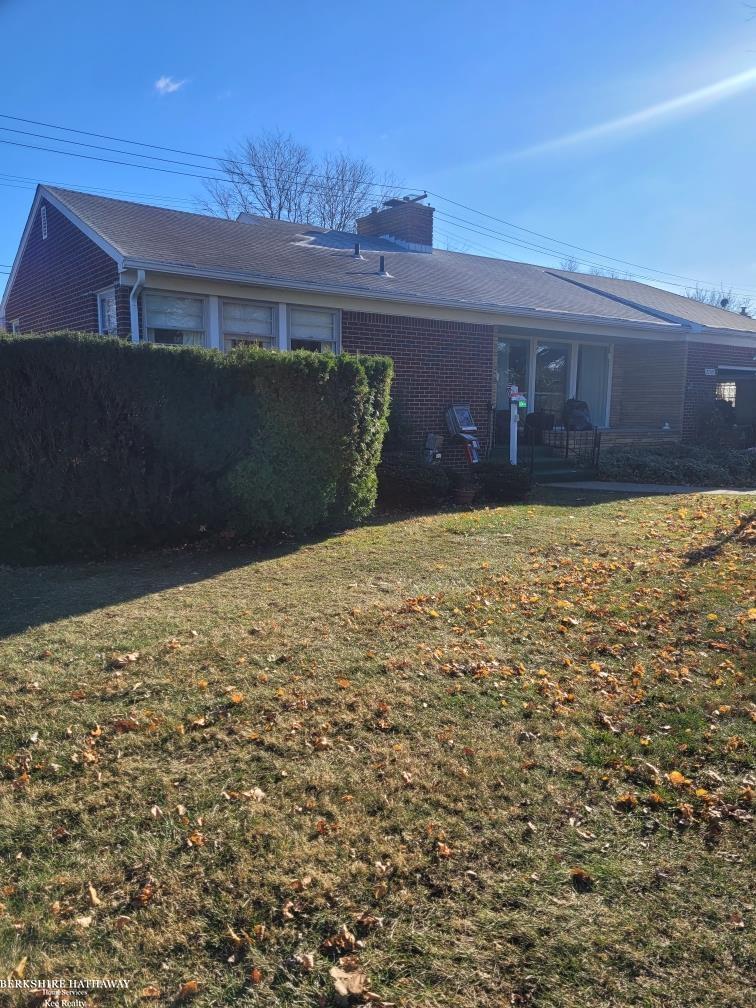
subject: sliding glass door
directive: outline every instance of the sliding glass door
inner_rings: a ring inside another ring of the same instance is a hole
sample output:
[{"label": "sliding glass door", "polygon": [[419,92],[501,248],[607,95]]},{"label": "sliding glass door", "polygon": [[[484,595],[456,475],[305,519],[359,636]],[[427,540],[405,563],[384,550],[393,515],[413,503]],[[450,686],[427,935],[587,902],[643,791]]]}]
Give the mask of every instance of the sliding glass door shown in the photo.
[{"label": "sliding glass door", "polygon": [[591,420],[594,426],[604,426],[607,421],[606,414],[608,385],[609,353],[607,347],[581,344],[579,348],[577,369],[576,398],[586,402],[589,408]]},{"label": "sliding glass door", "polygon": [[495,437],[497,442],[507,442],[509,435],[509,388],[514,385],[528,398],[527,412],[535,411],[552,415],[555,427],[561,427],[564,419],[564,405],[567,399],[575,398],[587,402],[592,425],[601,427],[607,424],[608,391],[610,370],[610,347],[578,340],[564,340],[537,338],[516,338],[503,334],[497,338],[496,357]]},{"label": "sliding glass door", "polygon": [[535,398],[534,407],[536,411],[552,414],[557,425],[561,425],[564,403],[569,396],[569,380],[571,345],[566,343],[545,343],[539,342],[536,353],[535,376]]},{"label": "sliding glass door", "polygon": [[509,388],[516,385],[520,392],[527,395],[528,385],[528,367],[530,351],[530,340],[499,338],[497,342],[496,409],[495,439],[498,444],[508,441],[510,425],[509,418]]}]

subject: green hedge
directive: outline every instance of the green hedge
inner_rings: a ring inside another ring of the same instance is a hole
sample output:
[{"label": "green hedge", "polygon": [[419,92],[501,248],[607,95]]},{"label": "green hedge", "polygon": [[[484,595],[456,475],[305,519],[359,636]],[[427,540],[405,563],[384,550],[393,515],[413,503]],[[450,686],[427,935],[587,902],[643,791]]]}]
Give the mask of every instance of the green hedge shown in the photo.
[{"label": "green hedge", "polygon": [[388,510],[410,510],[438,505],[447,499],[450,489],[450,479],[447,469],[439,465],[426,464],[418,459],[416,453],[406,452],[385,452],[378,470],[378,497],[379,505]]},{"label": "green hedge", "polygon": [[306,533],[320,526],[339,527],[361,520],[372,510],[376,494],[376,471],[386,426],[392,362],[384,358],[241,349],[227,355],[209,350],[141,345],[76,333],[0,338],[0,562],[22,563],[104,555],[133,547],[177,543],[219,531],[247,540]]},{"label": "green hedge", "polygon": [[599,478],[609,480],[686,485],[756,487],[756,457],[747,452],[723,448],[717,450],[693,445],[676,444],[656,447],[622,447],[610,448],[600,455]]}]

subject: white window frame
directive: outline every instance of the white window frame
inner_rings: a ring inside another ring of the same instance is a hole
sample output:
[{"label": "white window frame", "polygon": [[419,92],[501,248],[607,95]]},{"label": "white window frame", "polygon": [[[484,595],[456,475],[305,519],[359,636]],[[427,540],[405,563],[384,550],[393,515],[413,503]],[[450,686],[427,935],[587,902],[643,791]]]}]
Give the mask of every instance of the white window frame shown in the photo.
[{"label": "white window frame", "polygon": [[[117,304],[115,286],[110,286],[97,292],[97,302],[98,330],[99,334],[104,335],[117,336]],[[112,297],[114,306],[116,327],[113,332],[107,332],[105,328],[105,318],[103,310],[103,299]]]},{"label": "white window frame", "polygon": [[21,321],[19,317],[8,322],[9,327],[8,331],[9,331],[11,335],[19,335],[21,331]]},{"label": "white window frame", "polygon": [[[341,309],[325,307],[320,305],[290,304],[287,307],[286,322],[287,336],[286,347],[291,350],[292,336],[292,326],[291,322],[292,314],[298,311],[318,312],[323,314],[327,313],[333,316],[333,351],[336,355],[341,352]],[[314,340],[311,342],[318,342]]]},{"label": "white window frame", "polygon": [[[271,331],[269,339],[269,346],[265,349],[279,349],[279,305],[273,302],[237,297],[218,297],[218,304],[219,345],[221,350],[228,352],[225,345],[226,337],[224,326],[224,304],[251,305],[255,307],[270,309],[271,313]],[[244,341],[246,337],[242,334],[229,333],[229,338]],[[248,342],[253,343],[260,338],[250,334]]]},{"label": "white window frame", "polygon": [[611,396],[614,358],[614,344],[605,340],[569,339],[541,331],[533,335],[513,331],[505,327],[496,327],[496,339],[515,339],[530,342],[527,377],[528,381],[527,396],[528,410],[533,410],[535,402],[536,358],[539,343],[556,344],[563,344],[570,347],[570,355],[567,385],[567,398],[575,398],[577,393],[578,363],[579,348],[584,345],[605,348],[607,352],[607,390],[604,416],[595,420],[596,426],[608,429],[610,425]]},{"label": "white window frame", "polygon": [[[208,296],[191,292],[169,290],[150,288],[142,291],[141,306],[141,325],[144,341],[154,343],[153,339],[148,335],[148,330],[153,327],[148,324],[148,315],[147,300],[149,296],[157,296],[171,298],[184,298],[201,302],[202,306],[202,327],[203,341],[199,346],[205,348],[209,346],[210,327],[208,305]],[[154,345],[174,345],[195,346],[198,344],[159,344]]]}]

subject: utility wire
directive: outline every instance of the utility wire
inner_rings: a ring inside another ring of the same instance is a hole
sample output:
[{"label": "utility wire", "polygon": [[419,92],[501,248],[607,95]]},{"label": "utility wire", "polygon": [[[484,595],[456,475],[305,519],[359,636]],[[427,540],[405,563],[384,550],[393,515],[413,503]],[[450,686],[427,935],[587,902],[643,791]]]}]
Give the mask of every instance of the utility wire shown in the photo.
[{"label": "utility wire", "polygon": [[[637,263],[592,250],[516,224],[515,223],[429,190],[428,195],[470,212],[531,235],[604,260],[608,260],[653,273],[657,273],[696,283],[704,283],[693,278]],[[0,118],[9,120],[107,140],[174,153],[178,153],[208,160],[220,161],[229,160],[225,156],[191,151],[103,134],[1,113]],[[375,184],[373,188],[413,190],[401,186],[386,186]],[[254,167],[265,170],[273,168],[269,165],[254,164]],[[133,153],[126,151],[117,151],[128,156],[139,157],[139,153]],[[48,138],[69,143],[80,143],[77,141],[68,141],[63,138]],[[0,127],[9,131],[22,133],[26,132],[8,127]],[[206,168],[206,166],[190,165],[184,162],[177,162],[185,166]],[[156,158],[150,155],[142,155],[152,160],[172,160]],[[326,178],[325,176],[312,176]]]},{"label": "utility wire", "polygon": [[[433,191],[428,191],[428,195],[454,206],[522,232],[584,253],[627,266],[709,287],[716,287],[720,285],[651,267],[588,249],[521,226],[505,219],[451,199]],[[0,118],[137,146],[216,161],[231,160],[219,155],[206,154],[112,136],[0,113]],[[223,183],[234,180],[213,175],[198,174],[128,161],[123,161],[0,138],[0,143],[99,161]],[[446,219],[451,224],[506,244],[528,249],[557,258],[566,253],[533,244],[488,227],[450,214]],[[133,152],[1,126],[5,131],[119,154],[132,158],[140,157],[178,165],[197,168],[201,171],[225,170],[139,152]],[[371,183],[371,189],[414,191],[402,186],[393,186]],[[603,264],[581,259],[580,263],[599,269],[606,268]],[[252,164],[260,171],[272,170],[272,165]],[[663,281],[679,288],[686,285]],[[314,173],[311,178],[328,178]]]},{"label": "utility wire", "polygon": [[[439,219],[446,221],[453,227],[492,239],[503,244],[523,248],[558,259],[565,256],[563,252],[538,245],[487,228],[483,225],[475,226],[464,218],[452,217],[439,213]],[[686,290],[690,288],[690,282],[704,287],[716,289],[723,285],[690,278],[688,284],[679,283],[665,278],[661,279],[640,274],[630,274],[614,277],[603,272],[607,267],[601,263],[574,257],[579,264],[602,272],[598,274],[622,280],[647,281],[651,283],[661,283]],[[728,290],[744,296],[756,294],[756,289],[746,287],[738,288],[727,285]]]},{"label": "utility wire", "polygon": [[428,190],[428,195],[442,200],[458,207],[518,230],[572,249],[625,265],[632,266],[650,272],[658,273],[698,283],[702,282],[692,278],[647,266],[594,251],[518,225],[512,222],[453,200]]}]

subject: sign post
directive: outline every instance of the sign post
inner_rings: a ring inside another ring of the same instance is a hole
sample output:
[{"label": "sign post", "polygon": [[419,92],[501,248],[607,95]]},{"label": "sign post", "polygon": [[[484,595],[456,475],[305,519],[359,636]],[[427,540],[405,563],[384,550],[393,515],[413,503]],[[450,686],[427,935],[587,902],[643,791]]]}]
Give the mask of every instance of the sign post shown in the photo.
[{"label": "sign post", "polygon": [[516,465],[518,458],[518,441],[519,409],[527,405],[526,399],[519,393],[518,386],[514,385],[510,387],[510,424],[509,447],[509,460],[512,465]]}]

